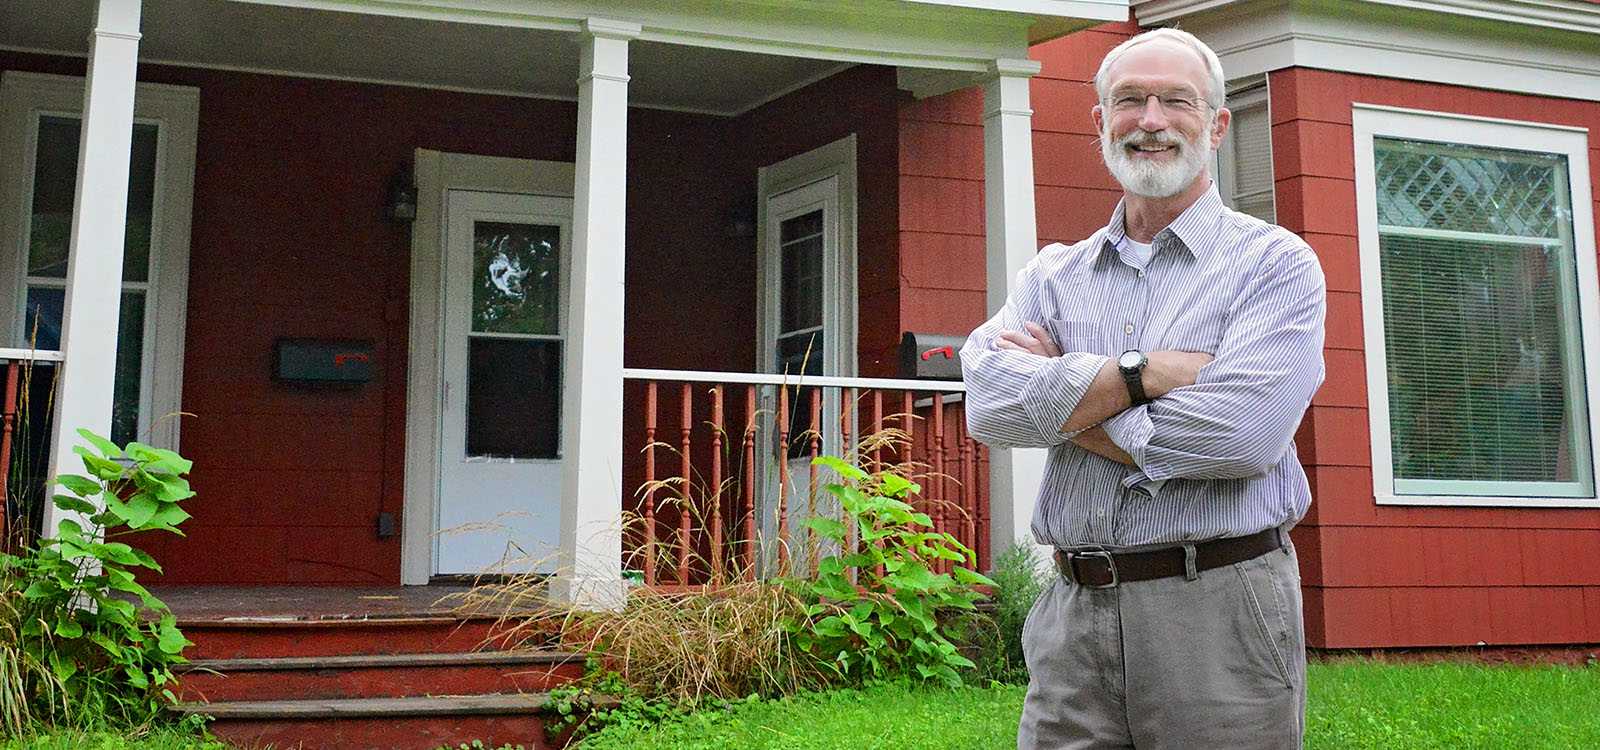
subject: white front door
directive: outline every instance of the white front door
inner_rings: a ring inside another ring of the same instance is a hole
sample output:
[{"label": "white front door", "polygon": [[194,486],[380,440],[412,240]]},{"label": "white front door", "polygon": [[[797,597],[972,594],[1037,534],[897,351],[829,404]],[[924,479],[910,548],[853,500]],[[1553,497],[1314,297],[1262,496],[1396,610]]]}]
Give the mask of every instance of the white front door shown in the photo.
[{"label": "white front door", "polygon": [[560,517],[560,403],[565,324],[563,307],[570,246],[572,203],[570,198],[451,190],[447,195],[444,271],[439,495],[436,542],[436,574],[554,572]]}]

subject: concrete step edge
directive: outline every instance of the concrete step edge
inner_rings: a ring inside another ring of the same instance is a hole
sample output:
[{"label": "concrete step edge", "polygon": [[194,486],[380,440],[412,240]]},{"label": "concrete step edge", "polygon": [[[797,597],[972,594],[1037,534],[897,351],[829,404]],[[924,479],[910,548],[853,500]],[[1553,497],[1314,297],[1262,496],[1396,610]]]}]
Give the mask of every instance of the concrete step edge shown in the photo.
[{"label": "concrete step edge", "polygon": [[303,720],[369,718],[399,718],[445,716],[538,714],[550,705],[550,694],[541,692],[522,694],[493,694],[466,696],[437,696],[394,698],[324,699],[264,701],[242,701],[207,703],[184,703],[174,706],[173,710],[183,715],[196,714],[209,716],[219,721],[236,720]]}]

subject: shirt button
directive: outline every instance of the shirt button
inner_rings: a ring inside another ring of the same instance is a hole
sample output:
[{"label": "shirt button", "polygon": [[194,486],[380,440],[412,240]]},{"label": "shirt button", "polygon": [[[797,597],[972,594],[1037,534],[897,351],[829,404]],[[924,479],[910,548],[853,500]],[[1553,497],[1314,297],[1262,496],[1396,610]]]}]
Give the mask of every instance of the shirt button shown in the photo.
[{"label": "shirt button", "polygon": [[1126,335],[1130,335],[1134,333],[1135,327],[1133,323],[1129,322],[1130,323],[1126,323],[1123,330]]},{"label": "shirt button", "polygon": [[1096,512],[1097,517],[1103,518],[1106,514],[1105,509],[1098,509]]},{"label": "shirt button", "polygon": [[1137,274],[1138,278],[1144,278],[1146,274],[1145,269],[1138,269]]}]

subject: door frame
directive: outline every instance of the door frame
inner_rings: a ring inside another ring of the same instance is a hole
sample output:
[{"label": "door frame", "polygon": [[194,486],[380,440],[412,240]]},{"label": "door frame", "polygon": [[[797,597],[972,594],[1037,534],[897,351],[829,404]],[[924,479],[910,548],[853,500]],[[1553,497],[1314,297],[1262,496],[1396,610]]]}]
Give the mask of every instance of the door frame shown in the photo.
[{"label": "door frame", "polygon": [[770,308],[779,280],[773,277],[774,264],[768,245],[768,204],[774,197],[831,178],[837,179],[837,268],[829,269],[835,280],[837,320],[824,322],[837,324],[839,344],[837,351],[838,376],[854,376],[858,368],[857,345],[858,330],[857,209],[857,136],[853,133],[832,143],[759,169],[758,174],[756,251],[757,255],[757,328],[759,340],[754,372],[771,373],[775,371],[770,349],[775,344],[779,319]]},{"label": "door frame", "polygon": [[404,585],[427,585],[436,565],[433,537],[440,504],[443,359],[441,355],[444,318],[442,287],[445,277],[446,201],[449,190],[529,194],[573,199],[576,173],[574,163],[495,157],[417,149],[414,158],[414,177],[417,190],[417,216],[412,226],[410,269],[410,313],[406,397],[406,453],[402,526],[401,580]]}]

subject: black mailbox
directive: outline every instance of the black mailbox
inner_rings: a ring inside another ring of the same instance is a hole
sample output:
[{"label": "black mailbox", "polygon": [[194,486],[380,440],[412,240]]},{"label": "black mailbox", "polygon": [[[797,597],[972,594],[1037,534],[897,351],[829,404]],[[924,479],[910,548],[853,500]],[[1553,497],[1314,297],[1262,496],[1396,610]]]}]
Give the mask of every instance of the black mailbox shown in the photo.
[{"label": "black mailbox", "polygon": [[947,380],[962,380],[959,350],[965,342],[966,337],[912,332],[904,332],[900,348],[900,368],[902,377],[920,379]]},{"label": "black mailbox", "polygon": [[373,343],[368,340],[283,338],[276,341],[275,350],[274,377],[280,381],[294,383],[358,384],[370,381],[374,367]]}]

